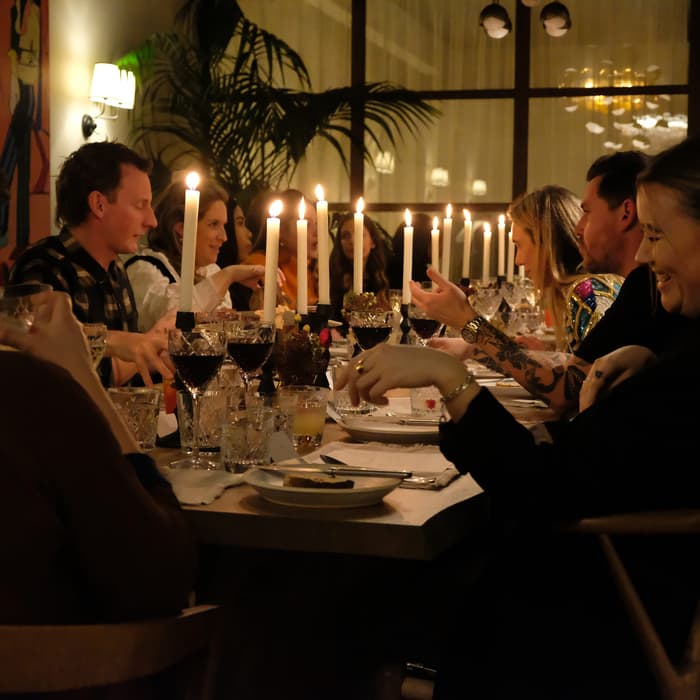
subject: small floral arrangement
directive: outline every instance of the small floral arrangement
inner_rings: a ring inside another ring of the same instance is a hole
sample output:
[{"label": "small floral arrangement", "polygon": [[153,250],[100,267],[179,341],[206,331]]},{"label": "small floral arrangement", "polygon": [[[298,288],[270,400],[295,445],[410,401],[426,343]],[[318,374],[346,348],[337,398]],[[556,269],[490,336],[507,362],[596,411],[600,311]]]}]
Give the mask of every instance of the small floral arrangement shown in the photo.
[{"label": "small floral arrangement", "polygon": [[379,301],[373,292],[367,292],[357,293],[351,290],[346,293],[343,300],[343,314],[346,318],[350,312],[356,311],[389,310],[389,307],[379,303]]},{"label": "small floral arrangement", "polygon": [[273,356],[273,360],[280,380],[283,385],[327,385],[325,374],[330,357],[331,334],[329,328],[322,328],[318,334],[311,332],[309,324],[299,327],[301,317],[296,313],[293,325],[288,325],[278,331]]}]

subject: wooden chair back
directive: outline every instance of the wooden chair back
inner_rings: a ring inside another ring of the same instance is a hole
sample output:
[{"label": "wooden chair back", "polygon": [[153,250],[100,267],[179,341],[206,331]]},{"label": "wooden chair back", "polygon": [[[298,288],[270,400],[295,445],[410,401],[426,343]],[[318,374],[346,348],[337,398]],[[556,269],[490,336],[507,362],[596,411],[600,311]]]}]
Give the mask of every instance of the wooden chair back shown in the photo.
[{"label": "wooden chair back", "polygon": [[76,625],[0,625],[0,693],[42,693],[94,688],[133,681],[156,675],[197,657],[202,658],[196,675],[196,697],[206,700],[213,696],[214,680],[218,661],[222,611],[219,606],[201,605],[186,609],[176,616],[124,623]]},{"label": "wooden chair back", "polygon": [[655,627],[612,541],[612,536],[627,535],[653,535],[700,534],[700,510],[678,510],[615,515],[585,519],[563,529],[573,532],[591,534],[597,537],[624,605],[635,629],[646,657],[656,679],[661,696],[665,700],[700,700],[700,591],[698,603],[695,609],[682,659],[678,664],[672,663]]}]

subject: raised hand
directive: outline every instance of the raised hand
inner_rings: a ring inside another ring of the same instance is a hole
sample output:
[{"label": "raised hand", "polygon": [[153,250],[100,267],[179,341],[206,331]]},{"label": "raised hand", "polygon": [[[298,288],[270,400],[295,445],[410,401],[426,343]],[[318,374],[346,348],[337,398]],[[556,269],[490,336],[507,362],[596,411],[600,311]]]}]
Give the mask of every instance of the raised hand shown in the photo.
[{"label": "raised hand", "polygon": [[451,282],[434,269],[429,268],[427,274],[436,284],[436,288],[432,291],[427,291],[414,281],[410,282],[411,297],[414,304],[425,311],[432,318],[454,328],[461,328],[465,322],[477,316],[477,312],[470,305],[464,292],[456,285]]}]

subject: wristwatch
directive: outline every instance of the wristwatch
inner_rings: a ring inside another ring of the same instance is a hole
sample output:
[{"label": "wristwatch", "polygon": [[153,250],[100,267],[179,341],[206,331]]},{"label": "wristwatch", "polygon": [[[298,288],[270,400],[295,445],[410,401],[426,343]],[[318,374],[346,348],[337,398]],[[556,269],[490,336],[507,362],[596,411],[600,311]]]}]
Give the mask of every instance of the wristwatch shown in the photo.
[{"label": "wristwatch", "polygon": [[465,323],[461,330],[461,335],[464,340],[470,343],[476,343],[477,341],[479,330],[482,324],[486,322],[485,318],[481,316],[477,316]]}]

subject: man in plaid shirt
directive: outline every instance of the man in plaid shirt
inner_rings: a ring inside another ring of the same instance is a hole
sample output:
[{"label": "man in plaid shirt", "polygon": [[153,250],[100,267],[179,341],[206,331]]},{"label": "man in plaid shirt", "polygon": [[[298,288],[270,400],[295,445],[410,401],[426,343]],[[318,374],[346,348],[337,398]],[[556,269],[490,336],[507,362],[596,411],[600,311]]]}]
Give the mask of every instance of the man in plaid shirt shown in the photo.
[{"label": "man in plaid shirt", "polygon": [[123,384],[138,371],[146,383],[151,384],[150,370],[169,376],[173,375],[160,356],[167,347],[167,327],[170,319],[165,319],[146,334],[137,333],[137,312],[130,283],[119,255],[137,252],[139,238],[157,223],[151,204],[150,163],[123,144],[105,141],[85,144],[69,156],[63,164],[56,183],[56,224],[62,228],[58,236],[48,236],[30,247],[18,258],[10,273],[10,284],[33,281],[50,284],[55,290],[70,294],[74,315],[83,323],[105,323],[108,329],[106,358],[99,370],[104,383]]}]

